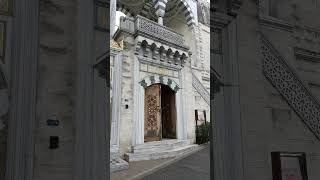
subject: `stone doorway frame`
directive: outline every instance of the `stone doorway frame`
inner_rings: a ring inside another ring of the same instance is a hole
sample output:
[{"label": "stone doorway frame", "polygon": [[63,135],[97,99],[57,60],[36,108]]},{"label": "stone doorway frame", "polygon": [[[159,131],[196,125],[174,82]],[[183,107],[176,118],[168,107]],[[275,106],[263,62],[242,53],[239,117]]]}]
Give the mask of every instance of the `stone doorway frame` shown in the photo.
[{"label": "stone doorway frame", "polygon": [[[172,90],[176,92],[175,94],[176,102],[176,139],[179,140],[187,140],[187,123],[184,117],[183,112],[183,103],[182,92],[178,83],[168,77],[159,75],[151,75],[145,77],[140,81],[135,81],[135,90],[134,94],[135,100],[134,123],[133,131],[134,131],[133,141],[132,145],[140,144],[144,144],[144,108],[145,92],[145,88],[154,84],[161,84],[169,86]],[[139,73],[139,70],[137,69],[136,73]]]},{"label": "stone doorway frame", "polygon": [[[153,86],[159,85],[159,92],[160,110],[160,136],[159,141],[162,141],[164,139],[177,139],[177,127],[175,127],[175,129],[174,138],[165,138],[163,137],[164,133],[164,124],[167,124],[165,123],[164,123],[162,110],[163,104],[163,98],[162,98],[164,94],[163,93],[162,88],[165,88],[170,89],[171,93],[174,93],[169,95],[171,96],[169,97],[174,98],[174,104],[172,103],[171,105],[170,103],[170,108],[174,108],[174,110],[175,118],[170,120],[174,121],[175,126],[176,126],[177,121],[176,102],[176,94],[177,92],[173,90],[170,86],[165,85],[161,83],[155,83],[145,87],[145,94],[147,89]],[[153,141],[157,141],[159,140],[148,140],[147,142],[145,141],[144,143],[150,142]],[[146,123],[146,117],[144,117],[144,126]],[[146,113],[146,106],[144,106],[144,113]],[[147,129],[144,129],[144,133],[145,131]],[[171,107],[172,105],[175,107]],[[153,138],[148,138],[151,139]],[[145,134],[144,136],[146,136]],[[147,139],[143,139],[145,140]]]}]

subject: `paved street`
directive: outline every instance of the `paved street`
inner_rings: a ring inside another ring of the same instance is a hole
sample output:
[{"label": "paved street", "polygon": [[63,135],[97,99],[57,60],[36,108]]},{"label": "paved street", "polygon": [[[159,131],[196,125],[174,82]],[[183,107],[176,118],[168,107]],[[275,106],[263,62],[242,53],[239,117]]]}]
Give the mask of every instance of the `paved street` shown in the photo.
[{"label": "paved street", "polygon": [[187,157],[176,162],[157,171],[152,174],[145,177],[140,180],[197,180],[210,180],[210,149],[208,145],[207,147],[202,150]]}]

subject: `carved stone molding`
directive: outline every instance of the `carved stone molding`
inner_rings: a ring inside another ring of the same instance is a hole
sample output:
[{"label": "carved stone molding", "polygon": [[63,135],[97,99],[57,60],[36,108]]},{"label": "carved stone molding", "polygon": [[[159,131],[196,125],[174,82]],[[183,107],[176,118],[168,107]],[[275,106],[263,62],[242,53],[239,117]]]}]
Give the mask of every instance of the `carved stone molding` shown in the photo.
[{"label": "carved stone molding", "polygon": [[183,35],[178,33],[171,29],[164,26],[159,25],[159,24],[141,16],[137,16],[135,20],[135,35],[141,35],[165,43],[169,45],[172,45],[186,49],[184,37]]},{"label": "carved stone molding", "polygon": [[146,61],[157,64],[165,64],[168,66],[170,66],[181,69],[185,64],[187,59],[189,58],[189,54],[188,51],[180,50],[182,49],[177,49],[147,38],[141,36],[137,36],[135,40],[136,41],[135,50],[135,54]]},{"label": "carved stone molding", "polygon": [[145,88],[158,83],[166,85],[175,92],[176,92],[180,89],[179,84],[175,82],[175,81],[165,76],[159,75],[151,75],[153,76],[149,76],[145,77],[141,82],[140,80],[140,85]]},{"label": "carved stone molding", "polygon": [[300,48],[296,47],[294,49],[295,56],[298,58],[305,60],[314,62],[319,63],[320,63],[320,52],[316,52]]},{"label": "carved stone molding", "polygon": [[280,19],[269,16],[260,15],[259,17],[259,21],[261,25],[272,27],[278,29],[284,30],[289,32],[293,32],[294,26],[294,25],[288,22],[284,21]]},{"label": "carved stone molding", "polygon": [[287,102],[293,109],[307,126],[314,134],[320,140],[320,105],[316,98],[312,95],[307,87],[303,83],[295,72],[293,68],[289,65],[279,53],[265,37],[261,33],[261,52],[263,63],[263,71],[266,77],[271,83],[281,94]]},{"label": "carved stone molding", "polygon": [[301,42],[302,41],[309,42],[307,43],[312,43],[319,46],[317,47],[320,47],[320,29],[318,29],[301,25],[297,25],[294,30],[293,36],[298,40]]},{"label": "carved stone molding", "polygon": [[228,15],[231,16],[236,17],[240,8],[242,4],[242,0],[222,0],[224,1],[218,0],[214,0],[210,3],[212,3],[211,7],[212,11],[215,11],[224,12]]}]

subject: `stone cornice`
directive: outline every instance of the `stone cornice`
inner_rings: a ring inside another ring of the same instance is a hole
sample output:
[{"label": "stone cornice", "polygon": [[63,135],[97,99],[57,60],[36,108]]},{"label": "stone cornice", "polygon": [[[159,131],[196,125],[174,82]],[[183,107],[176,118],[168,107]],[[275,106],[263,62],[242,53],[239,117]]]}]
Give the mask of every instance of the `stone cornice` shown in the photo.
[{"label": "stone cornice", "polygon": [[269,16],[259,15],[259,21],[261,25],[267,26],[283,30],[290,32],[293,32],[294,26],[294,25],[288,22],[284,21],[280,19]]},{"label": "stone cornice", "polygon": [[240,8],[242,4],[242,0],[227,0],[219,2],[215,1],[211,2],[212,3],[211,6],[212,11],[223,12],[224,12],[229,16],[236,17]]},{"label": "stone cornice", "polygon": [[233,19],[232,17],[220,12],[214,12],[214,11],[212,12],[211,10],[210,17],[211,15],[210,20],[210,26],[213,25],[213,26],[222,28],[227,26]]},{"label": "stone cornice", "polygon": [[298,58],[302,58],[301,59],[317,63],[320,63],[320,52],[316,52],[300,48],[296,47],[294,49],[295,56]]}]

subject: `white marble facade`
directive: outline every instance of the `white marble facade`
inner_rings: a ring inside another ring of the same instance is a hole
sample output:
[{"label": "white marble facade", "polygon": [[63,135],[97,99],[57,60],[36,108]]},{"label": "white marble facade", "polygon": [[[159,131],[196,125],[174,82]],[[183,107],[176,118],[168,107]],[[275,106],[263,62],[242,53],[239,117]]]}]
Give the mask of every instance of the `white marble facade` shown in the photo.
[{"label": "white marble facade", "polygon": [[[202,94],[202,91],[209,92],[210,86],[208,73],[209,69],[209,49],[209,43],[206,42],[209,37],[208,25],[202,22],[198,22],[197,11],[197,3],[191,1],[189,10],[195,14],[194,25],[190,26],[185,21],[183,15],[176,14],[177,18],[172,17],[172,23],[164,18],[164,26],[171,26],[167,27],[159,26],[141,17],[140,23],[145,21],[151,24],[157,28],[169,29],[170,34],[173,30],[173,35],[178,35],[176,42],[160,37],[160,41],[144,34],[138,36],[134,35],[134,31],[130,23],[135,23],[135,19],[128,15],[120,20],[120,27],[114,35],[114,41],[119,44],[123,43],[122,49],[113,48],[111,68],[112,72],[111,92],[112,98],[112,114],[111,137],[110,143],[112,152],[121,154],[130,153],[133,146],[144,144],[144,109],[145,87],[153,84],[160,83],[166,85],[170,82],[169,86],[175,91],[176,121],[176,140],[181,141],[186,140],[192,144],[195,143],[195,110],[200,109],[206,111],[208,121],[210,121],[210,108],[208,102],[204,98],[210,98]],[[197,78],[201,84],[195,88],[192,79]],[[199,41],[199,35],[192,37],[195,32],[201,33]],[[139,26],[138,31],[144,31],[143,26]],[[182,44],[175,44],[181,39]],[[190,44],[197,44],[197,46],[190,46]],[[133,14],[133,10],[131,10],[129,15]],[[201,48],[201,51],[195,48]],[[166,55],[171,52],[172,54]]]}]

